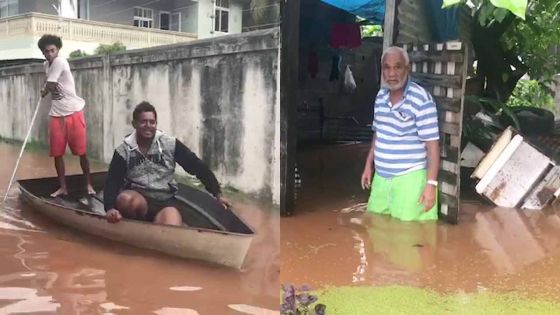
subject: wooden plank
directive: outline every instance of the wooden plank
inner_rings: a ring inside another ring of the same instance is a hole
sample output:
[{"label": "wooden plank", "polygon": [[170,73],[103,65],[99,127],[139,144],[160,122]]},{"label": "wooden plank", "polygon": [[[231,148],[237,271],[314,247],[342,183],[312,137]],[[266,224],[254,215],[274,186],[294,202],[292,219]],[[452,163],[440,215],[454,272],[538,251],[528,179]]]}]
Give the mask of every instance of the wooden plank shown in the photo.
[{"label": "wooden plank", "polygon": [[450,143],[451,147],[458,148],[461,146],[461,137],[459,136],[451,136]]},{"label": "wooden plank", "polygon": [[[459,208],[458,206],[454,206],[451,204],[442,204],[440,208],[439,217],[444,221],[451,224],[457,224],[458,222],[458,216]],[[458,202],[457,200],[457,204],[459,204]]]},{"label": "wooden plank", "polygon": [[450,98],[438,96],[432,96],[438,108],[438,110],[446,110],[458,113],[461,111],[461,99],[457,97]]},{"label": "wooden plank", "polygon": [[383,50],[384,50],[393,45],[394,41],[394,34],[395,24],[396,18],[395,20],[397,9],[396,0],[385,0],[385,18],[383,32]]},{"label": "wooden plank", "polygon": [[551,160],[527,143],[523,141],[504,164],[493,177],[487,177],[492,175],[487,174],[482,179],[489,178],[490,182],[482,192],[487,197],[494,203],[499,206],[506,207],[517,207],[524,197],[529,194],[542,177],[543,173],[551,164]]},{"label": "wooden plank", "polygon": [[437,112],[438,118],[438,122],[441,123],[446,121],[445,118],[445,113],[446,115],[447,111],[439,111]]},{"label": "wooden plank", "polygon": [[453,51],[453,50],[457,51],[461,51],[463,47],[463,43],[459,41],[450,41],[446,43],[446,49],[449,51]]},{"label": "wooden plank", "polygon": [[440,169],[446,171],[456,174],[459,174],[460,170],[461,171],[459,167],[458,161],[450,161],[446,159],[442,159],[440,165],[441,163]]},{"label": "wooden plank", "polygon": [[555,198],[554,194],[560,187],[560,166],[556,166],[551,169],[547,174],[543,180],[537,185],[525,200],[522,209],[528,209],[539,210],[543,208]]},{"label": "wooden plank", "polygon": [[415,72],[417,73],[411,73],[411,77],[417,82],[421,85],[426,84],[433,86],[437,86],[451,88],[460,88],[462,83],[461,82],[461,76],[457,75],[442,75],[426,73],[421,73]]},{"label": "wooden plank", "polygon": [[440,170],[438,175],[438,179],[439,181],[448,183],[448,184],[456,186],[457,184],[458,177],[457,174],[443,170]]},{"label": "wooden plank", "polygon": [[441,193],[439,196],[440,198],[440,202],[443,204],[451,205],[455,205],[459,203],[457,196],[453,196],[448,194]]},{"label": "wooden plank", "polygon": [[439,51],[435,50],[425,51],[420,50],[416,51],[408,51],[409,57],[411,62],[421,62],[425,61],[440,62],[451,62],[460,63],[456,65],[459,69],[464,61],[464,57],[462,53],[453,52],[445,51]]},{"label": "wooden plank", "polygon": [[451,161],[452,162],[457,163],[459,159],[459,149],[456,147],[447,146],[445,149],[445,160]]},{"label": "wooden plank", "polygon": [[460,125],[455,123],[451,123],[441,122],[440,125],[440,130],[444,132],[452,135],[456,135],[456,136],[460,135]]},{"label": "wooden plank", "polygon": [[444,121],[448,123],[454,123],[459,124],[461,121],[462,120],[459,114],[461,113],[457,113],[450,111],[443,111],[444,115]]},{"label": "wooden plank", "polygon": [[444,182],[442,182],[440,191],[447,194],[454,195],[458,196],[458,193],[457,186]]}]

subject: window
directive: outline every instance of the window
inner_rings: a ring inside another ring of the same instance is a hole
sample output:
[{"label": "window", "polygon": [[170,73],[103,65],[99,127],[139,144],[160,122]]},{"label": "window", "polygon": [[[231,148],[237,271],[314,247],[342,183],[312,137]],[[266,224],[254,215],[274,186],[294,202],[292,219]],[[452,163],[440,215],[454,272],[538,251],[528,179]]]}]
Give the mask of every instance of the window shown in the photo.
[{"label": "window", "polygon": [[165,30],[170,30],[170,16],[169,12],[160,12],[160,29]]},{"label": "window", "polygon": [[0,18],[16,15],[19,13],[19,0],[0,0]]},{"label": "window", "polygon": [[214,30],[217,32],[222,32],[226,33],[229,29],[229,0],[215,0],[215,15],[214,17],[215,21],[215,25]]},{"label": "window", "polygon": [[133,25],[138,27],[145,28],[152,28],[153,26],[153,10],[151,9],[139,7],[135,7],[134,10],[134,20]]},{"label": "window", "polygon": [[160,14],[160,29],[164,30],[179,31],[180,31],[181,27],[181,23],[180,19],[181,15],[180,13],[174,13],[170,14],[169,12],[161,11]]}]

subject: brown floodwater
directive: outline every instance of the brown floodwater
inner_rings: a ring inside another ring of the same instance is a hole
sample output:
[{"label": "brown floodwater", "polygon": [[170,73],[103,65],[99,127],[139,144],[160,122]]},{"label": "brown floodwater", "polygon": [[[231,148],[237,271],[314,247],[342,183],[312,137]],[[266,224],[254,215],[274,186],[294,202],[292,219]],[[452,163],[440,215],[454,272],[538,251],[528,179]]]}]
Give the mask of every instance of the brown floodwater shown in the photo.
[{"label": "brown floodwater", "polygon": [[[97,238],[66,228],[35,213],[19,201],[16,184],[11,188],[9,200],[0,206],[0,314],[190,314],[278,314],[279,262],[279,216],[277,211],[262,203],[238,196],[229,196],[233,204],[234,211],[257,231],[243,268],[239,271],[189,260],[175,258]],[[26,152],[20,164],[18,178],[36,178],[54,176],[54,165],[45,152]],[[0,192],[3,197],[19,151],[19,146],[0,143],[0,154],[2,161],[0,168]],[[81,173],[76,157],[67,157],[67,174]],[[94,163],[92,170],[105,170],[104,165]]]},{"label": "brown floodwater", "polygon": [[303,185],[299,192],[295,216],[281,219],[281,283],[308,284],[315,288],[348,285],[385,285],[394,284],[433,289],[439,292],[515,292],[526,296],[543,297],[560,302],[560,207],[554,206],[542,211],[527,211],[495,207],[472,193],[464,192],[459,224],[402,222],[386,216],[364,214],[368,195],[360,186],[360,175],[369,145],[354,144],[309,148],[299,153],[298,162]]}]

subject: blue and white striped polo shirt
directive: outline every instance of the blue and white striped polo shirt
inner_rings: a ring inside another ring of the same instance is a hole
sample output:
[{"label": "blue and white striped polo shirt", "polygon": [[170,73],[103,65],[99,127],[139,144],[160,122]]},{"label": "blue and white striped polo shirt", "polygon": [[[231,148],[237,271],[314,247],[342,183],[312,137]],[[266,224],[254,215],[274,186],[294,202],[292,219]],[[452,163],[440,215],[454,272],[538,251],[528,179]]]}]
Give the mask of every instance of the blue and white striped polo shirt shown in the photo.
[{"label": "blue and white striped polo shirt", "polygon": [[439,134],[437,108],[430,94],[423,88],[409,79],[405,88],[403,99],[400,103],[390,106],[389,90],[384,88],[379,91],[376,98],[374,108],[374,117],[372,128],[376,133],[375,149],[374,154],[375,170],[377,174],[385,178],[389,178],[407,173],[412,171],[426,168],[427,160],[427,154],[424,141],[439,140]]}]

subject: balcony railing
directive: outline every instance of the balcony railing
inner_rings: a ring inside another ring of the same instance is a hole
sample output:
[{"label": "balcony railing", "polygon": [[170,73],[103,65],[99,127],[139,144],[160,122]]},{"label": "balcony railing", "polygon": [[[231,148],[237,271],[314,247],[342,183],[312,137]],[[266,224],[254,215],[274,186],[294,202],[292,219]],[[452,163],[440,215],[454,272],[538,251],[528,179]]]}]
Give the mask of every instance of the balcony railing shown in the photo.
[{"label": "balcony railing", "polygon": [[78,19],[72,19],[38,13],[29,13],[0,19],[0,37],[8,37],[24,35],[29,35],[40,36],[47,33],[52,34],[56,34],[67,40],[82,42],[93,42],[106,44],[110,44],[116,42],[120,42],[128,47],[141,48],[189,41],[197,39],[196,34],[145,28],[109,23]]}]

